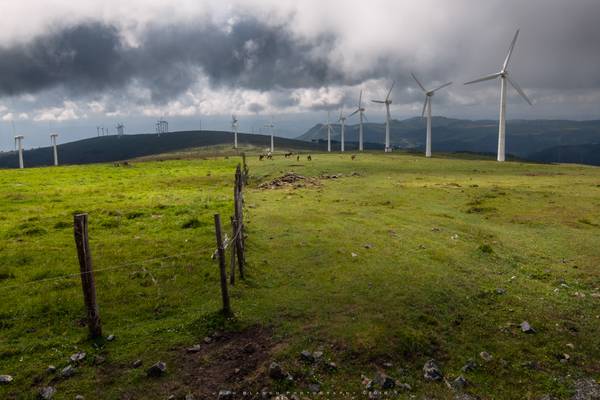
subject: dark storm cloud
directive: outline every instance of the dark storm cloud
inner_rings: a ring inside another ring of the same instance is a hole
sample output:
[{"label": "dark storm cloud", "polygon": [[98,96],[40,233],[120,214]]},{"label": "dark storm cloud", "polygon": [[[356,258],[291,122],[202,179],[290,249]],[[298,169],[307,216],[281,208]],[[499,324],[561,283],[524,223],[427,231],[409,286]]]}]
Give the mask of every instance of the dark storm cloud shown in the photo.
[{"label": "dark storm cloud", "polygon": [[154,101],[171,98],[183,92],[195,82],[199,71],[203,72],[214,86],[238,86],[251,89],[268,90],[274,88],[289,88],[319,86],[325,83],[342,82],[343,74],[328,65],[326,56],[335,45],[334,38],[326,35],[310,40],[295,37],[283,26],[270,26],[251,18],[244,18],[226,28],[207,22],[195,25],[180,24],[146,30],[135,47],[125,45],[116,27],[96,22],[86,22],[38,37],[26,43],[0,48],[0,96],[39,92],[49,88],[62,87],[74,94],[90,94],[90,91],[121,88],[133,81],[150,90]]}]

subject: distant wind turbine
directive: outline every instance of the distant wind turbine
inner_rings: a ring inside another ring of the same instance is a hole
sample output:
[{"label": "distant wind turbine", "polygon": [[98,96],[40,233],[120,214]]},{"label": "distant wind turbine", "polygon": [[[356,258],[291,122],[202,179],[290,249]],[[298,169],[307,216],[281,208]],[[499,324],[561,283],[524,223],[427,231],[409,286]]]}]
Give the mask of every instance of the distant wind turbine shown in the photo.
[{"label": "distant wind turbine", "polygon": [[265,124],[265,128],[271,129],[270,130],[271,133],[270,138],[270,152],[273,153],[274,153],[274,128],[275,126],[273,122],[273,118],[271,118],[271,122],[269,124]]},{"label": "distant wind turbine", "polygon": [[234,149],[237,149],[238,147],[238,132],[239,122],[235,114],[233,114],[232,117],[232,123],[231,123],[233,134],[234,132]]},{"label": "distant wind turbine", "polygon": [[19,167],[21,169],[25,168],[24,167],[23,152],[22,139],[23,141],[24,137],[23,135],[18,135],[14,137],[15,143],[15,148],[18,149]]},{"label": "distant wind turbine", "polygon": [[57,145],[57,140],[58,134],[56,133],[54,133],[50,135],[52,147],[53,147],[53,151],[54,165],[57,166],[58,166],[58,162]]},{"label": "distant wind turbine", "polygon": [[341,124],[341,137],[340,135],[341,143],[341,152],[345,152],[345,124],[346,116],[344,116],[343,111],[343,105],[340,111],[339,121]]},{"label": "distant wind turbine", "polygon": [[362,91],[361,89],[359,96],[358,106],[356,110],[349,115],[347,116],[350,117],[359,112],[359,151],[363,151],[363,121],[365,108],[363,107],[362,106]]},{"label": "distant wind turbine", "polygon": [[385,104],[386,108],[386,120],[385,143],[385,152],[391,152],[392,150],[390,144],[390,104],[392,104],[392,100],[390,98],[391,93],[393,88],[395,84],[395,80],[391,86],[386,96],[385,100],[371,100],[376,103]]},{"label": "distant wind turbine", "polygon": [[506,111],[506,100],[507,88],[506,81],[508,81],[513,87],[525,100],[530,106],[532,103],[517,83],[509,77],[509,74],[507,68],[519,34],[519,30],[517,30],[513,39],[510,45],[509,50],[502,67],[501,71],[472,81],[466,82],[465,85],[493,79],[500,78],[500,105],[499,128],[497,160],[501,162],[505,161],[505,127],[506,121],[505,117]]},{"label": "distant wind turbine", "polygon": [[413,78],[425,94],[425,100],[422,112],[422,117],[424,116],[427,108],[427,123],[426,146],[426,157],[431,157],[431,123],[432,119],[431,106],[432,97],[436,91],[437,91],[452,84],[452,82],[446,83],[430,91],[427,91],[414,74],[411,74]]},{"label": "distant wind turbine", "polygon": [[330,111],[328,111],[327,128],[327,151],[330,152],[331,152],[331,132],[332,130],[330,120]]}]

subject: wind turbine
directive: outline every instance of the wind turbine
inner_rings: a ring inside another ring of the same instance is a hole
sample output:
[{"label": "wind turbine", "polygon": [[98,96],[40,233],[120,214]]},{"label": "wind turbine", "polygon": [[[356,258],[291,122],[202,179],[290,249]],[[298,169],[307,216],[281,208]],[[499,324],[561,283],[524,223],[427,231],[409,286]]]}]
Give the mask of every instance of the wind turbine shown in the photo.
[{"label": "wind turbine", "polygon": [[341,152],[344,152],[345,150],[345,141],[344,137],[345,131],[345,122],[346,118],[343,114],[343,105],[342,108],[340,111],[340,115],[338,120],[341,124],[341,137],[340,135],[341,143]]},{"label": "wind turbine", "polygon": [[265,124],[265,126],[263,127],[270,129],[271,133],[270,138],[270,152],[273,153],[274,153],[274,128],[275,126],[273,122],[273,118],[271,118],[271,122],[269,124]]},{"label": "wind turbine", "polygon": [[15,143],[15,147],[18,148],[19,168],[22,169],[24,168],[23,153],[22,141],[25,137],[22,135],[18,135],[14,137]]},{"label": "wind turbine", "polygon": [[505,117],[506,111],[506,100],[507,88],[506,81],[508,81],[513,87],[525,100],[530,106],[532,103],[517,83],[509,77],[509,74],[507,68],[519,34],[519,30],[517,30],[513,39],[510,45],[509,50],[502,67],[501,71],[472,81],[466,82],[464,85],[500,78],[500,106],[499,127],[497,161],[501,162],[505,161],[505,127],[506,121]]},{"label": "wind turbine", "polygon": [[237,149],[238,147],[238,131],[239,123],[237,118],[234,113],[232,116],[232,130],[234,134],[234,149]]},{"label": "wind turbine", "polygon": [[327,128],[327,151],[330,152],[331,152],[331,130],[332,130],[330,122],[330,111],[328,111]]},{"label": "wind turbine", "polygon": [[391,93],[393,88],[395,84],[395,80],[391,86],[386,96],[385,100],[371,100],[376,103],[385,104],[386,108],[386,124],[385,147],[385,152],[391,152],[392,150],[390,146],[390,104],[392,104],[392,100],[390,98]]},{"label": "wind turbine", "polygon": [[354,114],[359,113],[359,121],[360,119],[359,128],[359,151],[363,151],[363,121],[365,108],[363,107],[362,106],[362,91],[361,89],[359,97],[358,106],[356,110],[347,117],[350,117],[354,115]]},{"label": "wind turbine", "polygon": [[431,105],[432,97],[436,91],[437,91],[452,84],[452,82],[446,83],[430,91],[427,91],[414,74],[411,73],[412,77],[423,91],[425,95],[425,100],[422,113],[422,117],[424,117],[427,108],[427,124],[426,147],[426,157],[431,157],[431,123],[432,119],[431,110]]},{"label": "wind turbine", "polygon": [[51,141],[51,143],[53,147],[54,165],[57,166],[58,166],[57,144],[57,139],[58,135],[57,133],[54,133],[50,135]]}]

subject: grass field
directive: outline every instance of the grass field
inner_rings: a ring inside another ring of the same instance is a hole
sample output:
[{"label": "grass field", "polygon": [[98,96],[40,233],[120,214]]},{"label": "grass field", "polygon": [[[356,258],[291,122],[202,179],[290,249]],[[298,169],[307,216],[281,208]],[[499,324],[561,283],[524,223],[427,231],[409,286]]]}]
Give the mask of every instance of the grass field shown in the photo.
[{"label": "grass field", "polygon": [[[443,383],[423,380],[422,366],[429,359],[435,359],[449,382],[461,374],[471,383],[463,391],[488,399],[537,399],[546,394],[570,399],[576,379],[600,379],[600,169],[575,165],[547,165],[467,159],[432,158],[401,154],[362,154],[352,161],[349,154],[313,154],[312,161],[282,158],[261,162],[249,156],[251,181],[246,193],[248,278],[231,289],[235,319],[224,321],[217,312],[220,305],[217,263],[210,259],[214,246],[213,214],[219,212],[227,222],[232,211],[232,179],[238,157],[205,157],[193,152],[187,159],[135,162],[129,167],[96,165],[0,171],[0,374],[12,374],[14,382],[0,386],[0,398],[34,398],[41,387],[51,384],[57,388],[56,399],[72,399],[78,393],[89,399],[161,399],[193,393],[200,399],[218,389],[302,391],[317,382],[323,391],[349,391],[363,397],[362,375],[372,378],[379,370],[413,388],[394,398],[428,395],[438,399],[454,398],[456,392]],[[88,340],[79,278],[77,261],[72,232],[72,213],[83,211],[90,213],[90,235],[100,310],[105,333],[117,335],[113,342]],[[302,186],[260,190],[257,185],[291,171],[313,178]],[[339,367],[335,372],[299,361],[298,354],[303,350],[320,350]],[[71,378],[63,379],[46,371],[47,366],[66,367],[70,355],[80,350],[88,353]],[[265,376],[270,361],[278,361],[295,379],[277,383]],[[146,378],[145,369],[160,359],[168,363],[167,375],[158,379]],[[245,357],[238,347],[253,341],[260,351]],[[525,335],[517,324],[527,320],[537,332]],[[460,371],[470,358],[479,365],[473,372]],[[202,342],[200,354],[187,354],[184,348]],[[211,343],[203,343],[204,336],[220,332]],[[483,350],[493,355],[490,362],[479,358]],[[130,366],[137,359],[144,360],[141,369]]]}]

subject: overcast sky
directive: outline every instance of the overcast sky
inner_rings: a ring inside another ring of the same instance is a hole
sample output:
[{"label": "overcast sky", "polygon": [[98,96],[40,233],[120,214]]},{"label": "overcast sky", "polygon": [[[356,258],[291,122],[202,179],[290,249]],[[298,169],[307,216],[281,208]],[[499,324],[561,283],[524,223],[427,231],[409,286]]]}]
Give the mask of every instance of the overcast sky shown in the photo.
[{"label": "overcast sky", "polygon": [[393,94],[392,117],[400,119],[420,115],[423,97],[410,76],[413,71],[428,88],[451,80],[455,84],[434,95],[433,114],[461,118],[498,118],[498,84],[494,80],[464,87],[464,82],[499,70],[516,29],[522,29],[508,70],[535,103],[531,108],[509,88],[508,118],[545,118],[600,119],[600,1],[596,0],[424,0],[412,1],[390,0],[221,0],[217,1],[119,0],[90,1],[54,0],[0,0],[4,24],[0,32],[0,149],[11,149],[13,132],[25,135],[25,147],[48,145],[50,131],[60,132],[62,142],[95,135],[100,124],[115,132],[115,124],[123,122],[128,133],[150,132],[156,119],[164,115],[172,129],[228,129],[232,112],[239,116],[242,131],[257,131],[272,115],[279,135],[296,136],[327,117],[328,109],[335,115],[343,105],[347,111],[355,108],[359,92],[363,88],[369,121],[383,121],[383,108],[369,100],[382,97],[393,80],[397,81]]}]

